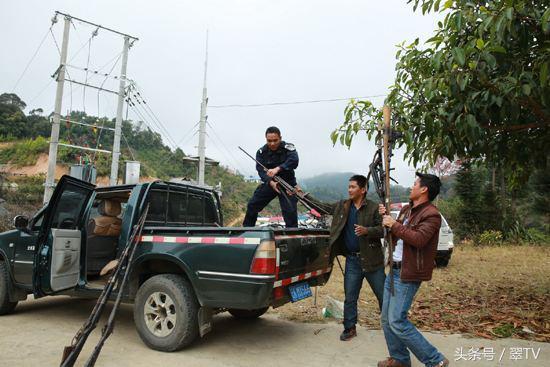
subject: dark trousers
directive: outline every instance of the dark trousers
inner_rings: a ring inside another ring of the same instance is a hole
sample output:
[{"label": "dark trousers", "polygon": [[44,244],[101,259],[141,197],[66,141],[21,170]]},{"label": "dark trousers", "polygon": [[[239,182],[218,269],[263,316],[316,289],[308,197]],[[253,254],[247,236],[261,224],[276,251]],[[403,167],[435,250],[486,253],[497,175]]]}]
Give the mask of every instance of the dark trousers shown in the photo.
[{"label": "dark trousers", "polygon": [[377,270],[370,272],[363,271],[360,257],[349,255],[346,258],[344,282],[345,297],[344,306],[344,328],[348,329],[355,326],[357,322],[357,304],[364,277],[366,278],[377,299],[380,309],[382,309],[382,305],[384,293],[385,274],[383,266]]},{"label": "dark trousers", "polygon": [[298,227],[297,212],[297,198],[294,196],[290,196],[283,194],[278,194],[267,184],[260,184],[257,188],[248,203],[247,210],[243,224],[244,227],[251,227],[255,226],[259,212],[265,208],[274,198],[278,196],[284,221],[287,228],[292,227]]}]

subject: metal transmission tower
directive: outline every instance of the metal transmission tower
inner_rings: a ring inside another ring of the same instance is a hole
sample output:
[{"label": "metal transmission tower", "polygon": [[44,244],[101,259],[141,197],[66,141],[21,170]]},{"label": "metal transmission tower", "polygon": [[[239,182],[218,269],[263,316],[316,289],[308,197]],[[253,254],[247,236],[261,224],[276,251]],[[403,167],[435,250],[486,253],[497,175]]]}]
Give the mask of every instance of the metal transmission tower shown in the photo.
[{"label": "metal transmission tower", "polygon": [[205,155],[206,145],[205,147],[206,129],[206,123],[207,117],[206,112],[208,99],[207,94],[207,74],[208,52],[208,32],[207,30],[206,41],[206,47],[204,69],[204,74],[203,89],[201,107],[200,115],[199,132],[199,137],[198,154],[199,158],[198,177],[198,184],[204,187],[205,181],[204,182],[206,158]]},{"label": "metal transmission tower", "polygon": [[[56,11],[54,17],[63,16],[65,21],[62,44],[60,52],[60,64],[55,74],[57,83],[57,87],[54,112],[52,120],[52,125],[48,161],[48,170],[45,184],[44,199],[44,203],[49,201],[55,186],[55,172],[57,160],[57,150],[59,145],[66,146],[72,148],[107,153],[112,152],[100,149],[60,143],[59,136],[62,106],[64,83],[66,80],[76,84],[79,84],[99,90],[113,93],[118,95],[118,100],[113,149],[112,153],[113,157],[111,169],[110,184],[116,184],[118,172],[118,164],[120,153],[120,143],[123,105],[125,97],[125,87],[127,78],[126,73],[128,50],[138,38],[120,32],[61,12]],[[121,71],[119,79],[119,91],[117,92],[93,85],[72,80],[67,80],[65,76],[67,65],[67,58],[70,26],[73,20],[101,29],[124,37],[124,45],[122,55],[122,62]],[[93,128],[99,128],[96,126],[81,122],[73,122],[75,123]],[[103,129],[112,130],[109,128],[99,127]]]}]

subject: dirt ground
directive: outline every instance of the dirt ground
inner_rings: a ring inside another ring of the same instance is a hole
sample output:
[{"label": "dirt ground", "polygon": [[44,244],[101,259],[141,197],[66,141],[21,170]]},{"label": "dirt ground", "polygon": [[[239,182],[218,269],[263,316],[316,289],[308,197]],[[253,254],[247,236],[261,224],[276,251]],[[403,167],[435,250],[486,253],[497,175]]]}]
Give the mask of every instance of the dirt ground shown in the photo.
[{"label": "dirt ground", "polygon": [[[409,316],[420,329],[427,330],[459,333],[491,339],[502,337],[509,337],[550,342],[550,259],[550,246],[523,246],[477,247],[467,244],[456,246],[448,267],[435,269],[432,281],[423,283],[417,295]],[[343,280],[342,274],[336,262],[328,284],[317,289],[317,304],[314,297],[269,312],[285,319],[303,322],[325,322],[320,312],[326,304],[326,296],[330,296],[340,301],[344,301]],[[365,327],[379,330],[378,306],[374,294],[365,280],[359,302],[359,323]],[[345,267],[345,259],[340,259],[341,265]]]},{"label": "dirt ground", "polygon": [[[252,322],[237,321],[226,313],[215,316],[213,331],[186,349],[175,353],[162,353],[148,349],[141,341],[134,328],[131,305],[124,305],[118,315],[114,333],[105,345],[96,366],[137,367],[167,366],[204,367],[227,366],[267,367],[274,366],[336,366],[340,367],[375,366],[377,361],[386,358],[387,352],[382,333],[378,330],[358,329],[358,337],[348,342],[341,342],[337,339],[342,327],[334,322],[325,324],[290,322],[269,314]],[[0,367],[27,367],[58,366],[64,345],[68,344],[93,307],[95,301],[57,297],[47,297],[39,300],[30,299],[18,305],[15,314],[0,317]],[[452,361],[452,366],[495,366],[538,367],[546,366],[550,356],[550,344],[508,338],[495,340],[465,338],[459,335],[425,333],[426,337],[445,355]],[[102,322],[89,339],[77,365],[82,366],[97,341]],[[413,358],[413,367],[422,365]],[[490,362],[490,351],[495,354]],[[480,356],[475,360],[463,360]]]}]

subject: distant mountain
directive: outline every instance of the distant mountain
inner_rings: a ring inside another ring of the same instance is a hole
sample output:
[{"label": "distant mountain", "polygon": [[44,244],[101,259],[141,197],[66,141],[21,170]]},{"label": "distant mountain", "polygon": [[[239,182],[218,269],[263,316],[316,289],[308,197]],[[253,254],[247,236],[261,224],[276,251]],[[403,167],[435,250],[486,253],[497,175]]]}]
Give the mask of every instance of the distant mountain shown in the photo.
[{"label": "distant mountain", "polygon": [[347,198],[348,195],[347,190],[349,178],[355,173],[350,172],[333,172],[331,173],[325,173],[301,180],[299,182],[303,187],[305,191],[312,193],[312,195],[321,200],[326,201],[335,201]]},{"label": "distant mountain", "polygon": [[[348,197],[348,193],[347,191],[349,178],[355,174],[351,172],[333,172],[329,173],[325,173],[308,178],[298,180],[301,186],[302,185],[305,191],[309,192],[318,199],[329,202],[344,199]],[[391,185],[392,202],[404,202],[408,201],[409,188],[406,188],[400,185]],[[371,180],[369,183],[368,198],[374,201],[379,201]]]}]

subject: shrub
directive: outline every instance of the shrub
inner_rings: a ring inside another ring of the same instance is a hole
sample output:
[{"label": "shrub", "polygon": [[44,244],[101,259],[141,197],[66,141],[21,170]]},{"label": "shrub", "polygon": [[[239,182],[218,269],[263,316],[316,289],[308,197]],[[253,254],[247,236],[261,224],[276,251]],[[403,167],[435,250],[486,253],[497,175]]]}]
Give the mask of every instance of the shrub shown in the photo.
[{"label": "shrub", "polygon": [[0,150],[0,162],[5,163],[10,163],[19,167],[32,165],[36,164],[39,155],[43,153],[47,153],[48,151],[49,144],[46,138],[42,137],[38,137],[37,139],[31,139],[17,142],[7,148]]},{"label": "shrub", "polygon": [[501,245],[503,242],[503,235],[501,231],[493,230],[487,230],[478,235],[474,237],[474,243],[475,245],[486,246],[494,246]]}]

